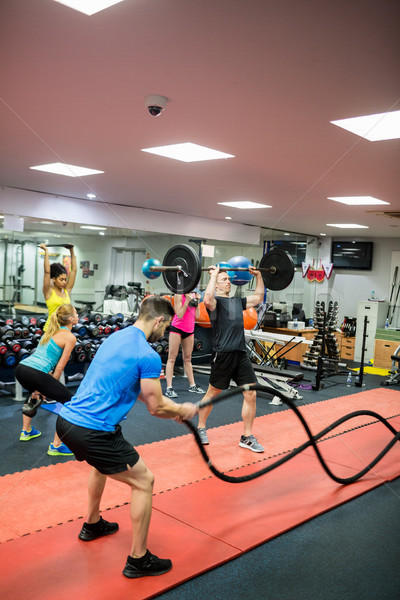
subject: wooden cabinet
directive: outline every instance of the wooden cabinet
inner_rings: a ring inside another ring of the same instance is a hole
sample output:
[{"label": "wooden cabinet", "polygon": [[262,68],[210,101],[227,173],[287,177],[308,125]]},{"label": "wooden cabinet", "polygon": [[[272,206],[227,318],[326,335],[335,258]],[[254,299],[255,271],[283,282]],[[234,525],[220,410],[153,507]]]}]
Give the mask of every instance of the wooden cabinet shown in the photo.
[{"label": "wooden cabinet", "polygon": [[390,369],[392,365],[391,355],[395,353],[395,351],[398,347],[400,345],[400,341],[393,341],[378,339],[375,340],[374,363],[374,367],[379,368],[385,368]]},{"label": "wooden cabinet", "polygon": [[354,361],[355,345],[355,338],[353,337],[342,337],[340,353],[340,356],[342,359]]}]

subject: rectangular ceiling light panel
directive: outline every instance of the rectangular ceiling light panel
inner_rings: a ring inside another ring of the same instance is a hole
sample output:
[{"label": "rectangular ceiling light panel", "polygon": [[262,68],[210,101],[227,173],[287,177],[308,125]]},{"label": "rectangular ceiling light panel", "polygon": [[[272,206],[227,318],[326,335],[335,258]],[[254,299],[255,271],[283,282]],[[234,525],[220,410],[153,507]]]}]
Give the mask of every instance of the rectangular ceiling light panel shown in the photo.
[{"label": "rectangular ceiling light panel", "polygon": [[356,229],[369,228],[368,226],[365,226],[357,224],[347,224],[343,223],[345,224],[327,224],[327,226],[332,227],[347,229],[352,229],[352,228]]},{"label": "rectangular ceiling light panel", "polygon": [[341,203],[348,205],[356,206],[371,205],[387,205],[391,203],[369,196],[351,196],[349,197],[328,197],[328,199]]},{"label": "rectangular ceiling light panel", "polygon": [[185,162],[195,162],[228,158],[235,157],[232,155],[192,143],[188,142],[186,143],[182,143],[144,149],[142,151]]},{"label": "rectangular ceiling light panel", "polygon": [[272,208],[270,207],[272,206],[263,204],[250,201],[234,201],[230,202],[220,202],[217,204],[241,209],[247,209],[268,208]]},{"label": "rectangular ceiling light panel", "polygon": [[400,138],[400,111],[393,111],[384,113],[370,115],[332,121],[331,123],[362,137],[370,141],[379,141],[383,140],[396,139]]},{"label": "rectangular ceiling light panel", "polygon": [[97,170],[83,167],[76,166],[63,163],[52,163],[48,164],[40,165],[30,167],[30,169],[42,171],[51,173],[61,175],[72,177],[81,177],[95,174],[104,173],[104,171]]},{"label": "rectangular ceiling light panel", "polygon": [[66,6],[89,16],[93,15],[114,5],[123,1],[124,0],[54,0],[58,3],[62,4]]}]

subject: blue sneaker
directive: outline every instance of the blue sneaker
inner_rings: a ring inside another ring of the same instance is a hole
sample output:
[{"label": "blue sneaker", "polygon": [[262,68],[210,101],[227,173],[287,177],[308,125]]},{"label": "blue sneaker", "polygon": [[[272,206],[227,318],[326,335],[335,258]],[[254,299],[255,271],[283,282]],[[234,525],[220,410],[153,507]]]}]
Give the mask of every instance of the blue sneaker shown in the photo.
[{"label": "blue sneaker", "polygon": [[65,444],[61,443],[61,445],[57,447],[52,443],[50,443],[47,453],[48,455],[53,456],[71,456],[74,454]]},{"label": "blue sneaker", "polygon": [[30,431],[28,431],[22,430],[20,436],[20,441],[28,441],[41,435],[40,431],[32,427]]}]

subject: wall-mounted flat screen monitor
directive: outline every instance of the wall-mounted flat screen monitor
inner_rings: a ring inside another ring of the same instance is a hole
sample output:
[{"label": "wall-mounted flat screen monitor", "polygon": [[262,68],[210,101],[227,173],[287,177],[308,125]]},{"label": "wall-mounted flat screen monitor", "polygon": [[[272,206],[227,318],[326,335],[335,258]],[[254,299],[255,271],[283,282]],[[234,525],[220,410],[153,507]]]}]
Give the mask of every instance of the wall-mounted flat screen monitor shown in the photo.
[{"label": "wall-mounted flat screen monitor", "polygon": [[373,242],[361,241],[333,241],[331,247],[331,261],[333,264],[334,268],[340,269],[357,270],[372,270],[373,246]]}]

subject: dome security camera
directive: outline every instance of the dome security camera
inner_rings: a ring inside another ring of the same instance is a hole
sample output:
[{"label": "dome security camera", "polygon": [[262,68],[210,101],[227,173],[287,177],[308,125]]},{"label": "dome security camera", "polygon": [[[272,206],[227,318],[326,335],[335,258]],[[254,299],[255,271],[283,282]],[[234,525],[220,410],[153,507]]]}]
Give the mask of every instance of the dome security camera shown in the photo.
[{"label": "dome security camera", "polygon": [[156,117],[160,115],[166,107],[168,99],[166,97],[158,95],[148,95],[145,99],[145,105],[148,110],[149,114]]}]

